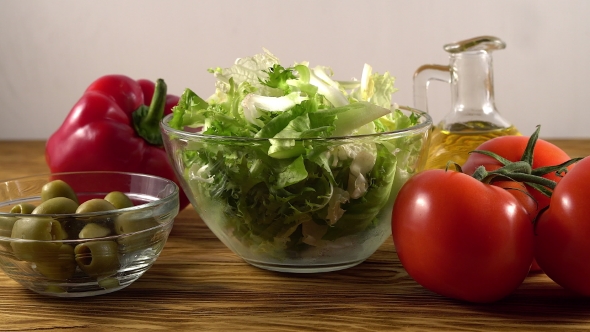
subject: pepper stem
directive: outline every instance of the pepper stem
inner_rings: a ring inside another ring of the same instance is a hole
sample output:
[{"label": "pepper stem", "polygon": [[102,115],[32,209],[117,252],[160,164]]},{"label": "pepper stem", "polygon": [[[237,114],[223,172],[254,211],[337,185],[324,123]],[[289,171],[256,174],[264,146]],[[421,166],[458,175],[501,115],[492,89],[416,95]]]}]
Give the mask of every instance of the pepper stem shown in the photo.
[{"label": "pepper stem", "polygon": [[160,122],[163,118],[166,101],[167,86],[163,79],[158,79],[155,84],[155,88],[151,103],[150,103],[149,107],[143,105],[135,111],[132,114],[134,128],[139,136],[145,139],[150,144],[159,146],[163,145],[160,129]]}]

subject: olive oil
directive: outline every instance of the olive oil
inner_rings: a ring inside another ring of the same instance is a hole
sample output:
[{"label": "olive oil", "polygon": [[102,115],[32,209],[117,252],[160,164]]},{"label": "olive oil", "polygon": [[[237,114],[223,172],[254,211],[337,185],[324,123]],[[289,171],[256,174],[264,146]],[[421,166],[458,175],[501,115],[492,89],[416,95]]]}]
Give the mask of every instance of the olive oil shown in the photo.
[{"label": "olive oil", "polygon": [[445,130],[439,125],[432,129],[430,141],[430,147],[426,164],[425,169],[445,169],[450,161],[462,165],[467,159],[470,151],[474,150],[485,141],[496,137],[510,135],[522,135],[514,126],[503,128],[498,128],[485,123],[478,122],[476,123],[471,123],[453,124],[453,128]]}]

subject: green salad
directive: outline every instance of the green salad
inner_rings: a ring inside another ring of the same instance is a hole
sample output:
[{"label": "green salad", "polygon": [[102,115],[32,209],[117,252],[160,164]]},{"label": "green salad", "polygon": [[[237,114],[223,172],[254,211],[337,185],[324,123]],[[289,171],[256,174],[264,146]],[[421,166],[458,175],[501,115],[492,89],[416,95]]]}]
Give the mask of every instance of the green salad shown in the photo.
[{"label": "green salad", "polygon": [[365,64],[358,80],[336,81],[329,66],[311,66],[306,62],[285,66],[268,50],[260,54],[238,59],[230,68],[213,68],[208,70],[216,77],[215,93],[205,99],[189,89],[185,89],[168,125],[176,129],[198,128],[202,138],[188,143],[181,158],[185,168],[184,177],[205,213],[214,214],[216,226],[252,251],[276,257],[293,257],[310,248],[324,245],[375,227],[380,221],[378,216],[387,204],[392,204],[395,193],[411,173],[422,148],[422,138],[410,135],[381,139],[369,134],[393,131],[414,126],[419,122],[419,115],[405,113],[392,103],[391,96],[397,90],[394,86],[395,78],[388,73],[374,73],[371,66]]}]

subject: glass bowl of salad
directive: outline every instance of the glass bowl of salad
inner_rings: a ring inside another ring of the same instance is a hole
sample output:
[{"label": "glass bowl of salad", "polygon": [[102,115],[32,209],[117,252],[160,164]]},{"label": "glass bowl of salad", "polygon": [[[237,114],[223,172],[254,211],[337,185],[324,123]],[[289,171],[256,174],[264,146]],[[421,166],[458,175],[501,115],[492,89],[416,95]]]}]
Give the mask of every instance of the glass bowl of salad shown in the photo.
[{"label": "glass bowl of salad", "polygon": [[0,267],[7,276],[29,289],[40,294],[58,297],[86,297],[110,293],[127,287],[143,275],[156,261],[164,247],[179,209],[179,187],[171,180],[145,174],[117,172],[72,172],[30,176],[0,182]]},{"label": "glass bowl of salad", "polygon": [[190,89],[186,89],[174,111],[163,119],[161,127],[165,147],[172,161],[180,183],[200,217],[217,237],[236,254],[253,266],[275,271],[301,273],[328,272],[352,267],[366,260],[391,236],[391,216],[393,203],[400,188],[410,176],[421,170],[425,162],[431,118],[425,112],[392,104],[394,78],[387,74],[373,73],[371,66],[365,65],[360,80],[342,81],[333,80],[329,67],[311,67],[305,62],[283,68],[275,56],[266,50],[262,54],[240,59],[231,67],[209,69],[217,78],[215,94],[204,100]]}]

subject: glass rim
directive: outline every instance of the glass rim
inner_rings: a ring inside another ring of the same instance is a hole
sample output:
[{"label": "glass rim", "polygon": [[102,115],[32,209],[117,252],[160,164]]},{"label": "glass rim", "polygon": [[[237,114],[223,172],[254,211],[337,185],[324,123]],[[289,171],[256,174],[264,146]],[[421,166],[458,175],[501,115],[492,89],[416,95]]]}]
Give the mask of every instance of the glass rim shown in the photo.
[{"label": "glass rim", "polygon": [[433,125],[433,119],[428,113],[408,106],[397,106],[396,109],[399,109],[417,114],[425,120],[415,125],[407,128],[390,131],[375,133],[355,135],[351,135],[328,137],[291,138],[268,138],[254,137],[232,136],[209,135],[177,129],[170,127],[169,122],[173,115],[171,114],[164,116],[160,123],[161,129],[167,133],[172,133],[179,136],[187,138],[199,138],[215,140],[214,139],[243,142],[262,142],[270,140],[283,141],[320,141],[324,142],[349,140],[354,139],[359,139],[403,136],[427,130]]},{"label": "glass rim", "polygon": [[[103,174],[106,175],[112,174],[123,175],[127,175],[131,177],[142,178],[148,178],[165,181],[167,186],[172,185],[172,189],[171,193],[162,198],[130,207],[113,210],[82,213],[54,214],[34,214],[34,215],[23,213],[0,212],[0,217],[11,217],[20,218],[33,216],[37,218],[53,218],[57,216],[60,218],[83,218],[101,216],[117,215],[122,213],[149,209],[169,202],[175,199],[179,199],[180,188],[175,182],[169,179],[155,175],[131,172],[109,171],[77,171],[73,172],[58,172],[54,173],[50,172],[36,175],[30,175],[8,179],[0,180],[0,185],[4,185],[8,183],[35,179],[54,176],[81,175]],[[5,201],[0,203],[0,206],[4,206]],[[31,198],[36,197],[31,195]]]}]

